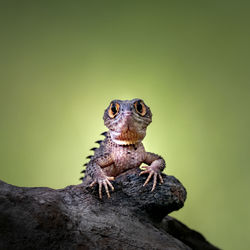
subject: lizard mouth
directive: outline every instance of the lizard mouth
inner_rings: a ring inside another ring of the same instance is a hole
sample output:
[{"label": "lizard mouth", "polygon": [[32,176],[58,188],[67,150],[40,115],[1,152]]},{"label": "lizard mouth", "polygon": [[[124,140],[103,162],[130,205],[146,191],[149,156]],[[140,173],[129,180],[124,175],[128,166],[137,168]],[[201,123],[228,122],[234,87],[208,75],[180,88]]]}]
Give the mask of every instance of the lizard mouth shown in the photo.
[{"label": "lizard mouth", "polygon": [[139,142],[144,138],[145,134],[143,133],[138,133],[137,131],[133,131],[128,129],[125,131],[120,132],[114,131],[110,131],[111,139],[116,143],[120,145],[128,145],[135,144]]}]

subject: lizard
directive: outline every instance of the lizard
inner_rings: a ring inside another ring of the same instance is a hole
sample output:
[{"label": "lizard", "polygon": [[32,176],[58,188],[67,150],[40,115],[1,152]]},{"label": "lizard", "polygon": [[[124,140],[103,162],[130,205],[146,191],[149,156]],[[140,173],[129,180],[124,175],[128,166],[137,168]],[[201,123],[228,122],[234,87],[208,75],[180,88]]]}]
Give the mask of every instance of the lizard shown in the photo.
[{"label": "lizard", "polygon": [[109,189],[114,190],[114,188],[111,182],[115,179],[115,177],[129,169],[139,167],[143,163],[148,165],[141,167],[140,175],[149,174],[143,186],[147,185],[153,177],[153,183],[151,191],[154,191],[157,184],[157,180],[159,177],[160,183],[163,183],[163,179],[161,173],[165,167],[165,160],[159,155],[145,151],[142,141],[146,135],[147,126],[152,122],[152,114],[150,108],[145,104],[143,100],[138,98],[130,100],[112,100],[104,112],[103,119],[105,125],[109,130],[101,134],[105,136],[105,140],[95,141],[99,144],[99,148],[92,148],[94,155],[88,156],[89,162],[85,164],[86,170],[81,171],[91,178],[90,188],[99,184],[99,198],[102,199],[102,190],[103,186],[109,199],[110,197],[110,193]]}]

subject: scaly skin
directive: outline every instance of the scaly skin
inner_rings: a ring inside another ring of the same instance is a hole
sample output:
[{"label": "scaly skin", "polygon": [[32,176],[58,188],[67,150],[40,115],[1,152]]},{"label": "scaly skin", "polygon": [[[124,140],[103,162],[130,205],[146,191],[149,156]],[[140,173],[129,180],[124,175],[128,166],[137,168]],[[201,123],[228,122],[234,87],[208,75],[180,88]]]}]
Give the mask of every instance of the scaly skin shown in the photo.
[{"label": "scaly skin", "polygon": [[148,174],[148,177],[143,186],[147,185],[147,184],[153,176],[153,182],[152,191],[156,188],[157,176],[162,184],[163,182],[161,172],[165,167],[165,162],[163,158],[156,154],[145,151],[142,141],[146,134],[146,129],[152,120],[152,115],[150,110],[141,99],[134,99],[127,101],[115,100],[110,103],[109,107],[105,110],[103,119],[106,126],[108,127],[109,131],[104,133],[105,137],[104,141],[98,141],[100,148],[93,148],[94,152],[93,156],[87,157],[91,159],[86,165],[86,175],[90,176],[93,181],[89,186],[99,185],[99,197],[102,198],[102,187],[104,186],[107,196],[110,197],[109,188],[114,189],[110,181],[114,180],[115,177],[129,169],[138,167],[143,163],[148,165],[141,168],[144,170],[139,174]]}]

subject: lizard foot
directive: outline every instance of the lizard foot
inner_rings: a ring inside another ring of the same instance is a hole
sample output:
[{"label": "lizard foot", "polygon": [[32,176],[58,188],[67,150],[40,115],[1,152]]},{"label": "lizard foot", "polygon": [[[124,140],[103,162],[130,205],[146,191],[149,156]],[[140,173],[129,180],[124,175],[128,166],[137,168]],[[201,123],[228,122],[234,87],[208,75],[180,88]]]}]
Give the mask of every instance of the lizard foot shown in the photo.
[{"label": "lizard foot", "polygon": [[160,170],[155,168],[151,166],[144,166],[140,168],[143,170],[139,175],[145,174],[149,174],[144,184],[142,185],[145,186],[146,186],[150,180],[153,175],[153,185],[151,191],[151,192],[155,189],[157,182],[157,177],[159,177],[161,185],[163,182],[163,178],[162,178]]},{"label": "lizard foot", "polygon": [[114,191],[114,187],[113,186],[110,182],[110,180],[114,180],[114,177],[104,176],[103,177],[95,180],[90,184],[90,187],[93,187],[97,182],[99,185],[99,198],[102,199],[102,186],[104,186],[106,193],[108,197],[109,199],[110,197],[110,195],[108,186],[110,187],[112,191]]}]

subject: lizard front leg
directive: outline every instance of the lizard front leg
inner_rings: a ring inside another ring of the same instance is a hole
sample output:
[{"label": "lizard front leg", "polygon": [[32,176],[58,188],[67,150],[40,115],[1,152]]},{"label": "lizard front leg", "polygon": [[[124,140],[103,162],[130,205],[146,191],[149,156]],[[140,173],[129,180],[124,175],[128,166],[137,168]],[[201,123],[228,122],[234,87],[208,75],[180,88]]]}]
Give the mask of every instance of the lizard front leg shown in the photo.
[{"label": "lizard front leg", "polygon": [[157,177],[159,177],[161,183],[163,183],[163,179],[161,175],[161,173],[165,167],[165,162],[163,158],[156,154],[148,152],[145,153],[145,158],[143,162],[147,164],[149,166],[143,166],[142,169],[143,170],[140,174],[140,175],[145,174],[149,174],[143,186],[147,185],[151,178],[153,177],[153,181],[152,192],[155,188],[157,183]]},{"label": "lizard front leg", "polygon": [[99,158],[91,160],[88,165],[86,169],[86,174],[91,176],[93,180],[93,181],[90,185],[90,187],[92,187],[96,184],[100,185],[99,186],[99,196],[101,200],[102,198],[102,187],[103,185],[107,194],[108,198],[110,198],[110,195],[108,186],[110,187],[113,192],[114,188],[110,181],[115,179],[111,176],[107,176],[102,169],[103,168],[108,166],[112,164],[114,162],[113,161],[110,155],[106,154],[104,155],[99,157]]}]

